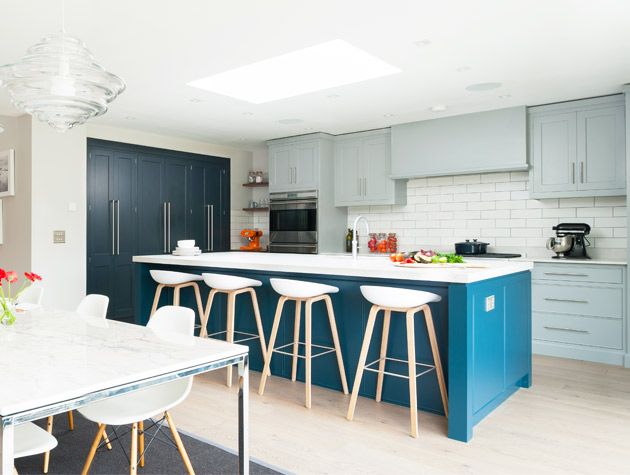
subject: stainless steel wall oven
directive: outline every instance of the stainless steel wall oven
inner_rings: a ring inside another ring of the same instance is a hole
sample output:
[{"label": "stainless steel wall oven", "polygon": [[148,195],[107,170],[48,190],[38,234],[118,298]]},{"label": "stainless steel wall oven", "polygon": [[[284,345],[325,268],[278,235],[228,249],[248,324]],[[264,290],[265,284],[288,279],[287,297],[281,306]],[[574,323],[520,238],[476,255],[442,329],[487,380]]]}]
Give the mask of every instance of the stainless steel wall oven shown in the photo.
[{"label": "stainless steel wall oven", "polygon": [[270,193],[270,241],[269,248],[270,252],[307,253],[318,253],[318,209],[318,191],[304,191],[302,192]]}]

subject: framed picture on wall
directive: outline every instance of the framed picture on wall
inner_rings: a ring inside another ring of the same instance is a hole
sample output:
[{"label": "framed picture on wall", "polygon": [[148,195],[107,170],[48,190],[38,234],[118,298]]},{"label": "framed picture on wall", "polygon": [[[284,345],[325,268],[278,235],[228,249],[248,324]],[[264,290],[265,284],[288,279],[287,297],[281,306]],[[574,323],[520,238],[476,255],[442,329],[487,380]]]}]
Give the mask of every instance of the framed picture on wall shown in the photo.
[{"label": "framed picture on wall", "polygon": [[10,196],[14,196],[15,193],[14,188],[14,149],[8,149],[10,150],[0,151],[0,198]]},{"label": "framed picture on wall", "polygon": [[0,201],[0,245],[4,244],[3,239],[3,203],[1,199]]}]

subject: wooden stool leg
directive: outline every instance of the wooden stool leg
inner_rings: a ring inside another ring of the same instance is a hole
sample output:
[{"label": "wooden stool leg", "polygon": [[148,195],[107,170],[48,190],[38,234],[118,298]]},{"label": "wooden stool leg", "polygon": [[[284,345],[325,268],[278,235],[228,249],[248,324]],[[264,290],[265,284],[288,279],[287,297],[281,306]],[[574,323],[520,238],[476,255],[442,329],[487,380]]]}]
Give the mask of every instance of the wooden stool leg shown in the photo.
[{"label": "wooden stool leg", "polygon": [[207,325],[209,318],[213,301],[214,298],[217,292],[214,288],[209,293],[207,303],[201,322],[201,327],[200,337],[207,337],[208,333],[207,332]]},{"label": "wooden stool leg", "polygon": [[[227,326],[226,341],[233,344],[234,338],[234,325],[235,303],[235,296],[234,292],[230,291],[227,298]],[[232,386],[232,365],[227,367],[227,386],[230,387]]]},{"label": "wooden stool leg", "polygon": [[144,451],[145,451],[144,427],[144,422],[140,421],[138,424],[138,429],[139,449],[140,461],[139,463],[140,467],[144,467],[145,463]]},{"label": "wooden stool leg", "polygon": [[180,304],[180,295],[181,285],[175,285],[174,288],[173,305],[175,306],[179,306]]},{"label": "wooden stool leg", "polygon": [[[192,286],[194,290],[198,313],[200,321],[200,324],[204,314],[204,310],[200,292],[199,286],[196,282],[192,282]],[[200,336],[201,334],[201,329],[200,331]]]},{"label": "wooden stool leg", "polygon": [[255,290],[250,287],[249,292],[251,296],[257,328],[260,340],[261,350],[263,358],[263,361],[265,361],[267,356],[267,347],[265,341],[264,329],[263,328],[257,297]]},{"label": "wooden stool leg", "polygon": [[292,366],[292,373],[291,380],[296,382],[298,362],[299,344],[300,331],[301,311],[302,304],[300,300],[295,300],[295,309],[293,349]]},{"label": "wooden stool leg", "polygon": [[[47,474],[49,469],[50,451],[46,451],[44,455],[44,459],[43,472],[45,474]],[[49,416],[47,419],[46,428],[47,432],[52,435],[53,425],[53,416]]]},{"label": "wooden stool leg", "polygon": [[99,428],[96,435],[94,439],[83,468],[81,474],[82,475],[88,475],[90,467],[95,455],[97,449],[104,432],[105,432],[106,425],[102,424],[99,424]]},{"label": "wooden stool leg", "polygon": [[288,297],[281,296],[278,302],[276,312],[274,318],[269,344],[267,348],[267,356],[260,383],[259,390],[259,395],[263,395],[268,374],[270,375],[270,365],[272,358],[273,351],[281,317],[283,308]]},{"label": "wooden stool leg", "polygon": [[135,421],[132,425],[131,434],[131,439],[130,462],[130,475],[137,475],[137,467],[138,445],[138,425]]},{"label": "wooden stool leg", "polygon": [[385,365],[386,365],[386,361],[389,331],[391,314],[391,310],[385,310],[383,325],[381,347],[380,356],[381,360],[379,363],[379,369],[377,381],[376,397],[375,398],[376,402],[381,402],[383,384]]},{"label": "wooden stool leg", "polygon": [[342,354],[340,344],[333,307],[330,296],[326,295],[324,299],[326,304],[329,321],[336,354],[342,385],[344,394],[348,395],[348,388]]},{"label": "wooden stool leg", "polygon": [[437,341],[431,310],[429,306],[427,304],[421,308],[424,312],[426,325],[434,361],[435,369],[445,414],[448,418],[448,398],[446,386]]},{"label": "wooden stool leg", "polygon": [[194,475],[195,473],[191,463],[180,436],[177,430],[170,412],[166,411],[165,414],[166,419],[179,452],[186,467],[187,471],[189,475]]},{"label": "wooden stool leg", "polygon": [[372,335],[376,316],[379,310],[379,306],[373,305],[370,311],[360,355],[356,373],[354,381],[352,394],[346,418],[351,421],[353,418],[356,405],[362,377]]},{"label": "wooden stool leg", "polygon": [[408,347],[408,361],[409,383],[410,422],[410,432],[412,437],[417,437],[417,399],[416,376],[416,366],[414,322],[414,313],[411,311],[406,312],[407,339]]},{"label": "wooden stool leg", "polygon": [[311,365],[312,361],[311,334],[312,298],[305,301],[305,407],[311,409]]},{"label": "wooden stool leg", "polygon": [[73,411],[71,410],[67,412],[67,416],[68,420],[69,430],[72,431],[74,430],[74,424]]},{"label": "wooden stool leg", "polygon": [[158,307],[159,301],[164,285],[159,283],[156,289],[156,290],[152,307],[150,315],[151,316],[155,313]]}]

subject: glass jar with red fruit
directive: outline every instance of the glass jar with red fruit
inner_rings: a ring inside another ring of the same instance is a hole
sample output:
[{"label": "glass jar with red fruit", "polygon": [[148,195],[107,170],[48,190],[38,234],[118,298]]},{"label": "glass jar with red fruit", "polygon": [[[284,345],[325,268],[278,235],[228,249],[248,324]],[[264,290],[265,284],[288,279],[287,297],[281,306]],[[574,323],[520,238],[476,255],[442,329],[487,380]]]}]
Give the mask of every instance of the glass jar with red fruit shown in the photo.
[{"label": "glass jar with red fruit", "polygon": [[388,233],[388,237],[387,239],[388,245],[388,249],[390,253],[396,253],[397,251],[397,240],[396,233]]},{"label": "glass jar with red fruit", "polygon": [[380,253],[387,253],[388,251],[388,242],[385,233],[379,233],[377,239],[377,251]]},{"label": "glass jar with red fruit", "polygon": [[371,253],[375,253],[377,250],[377,237],[376,233],[371,233],[369,234],[370,238],[368,242],[368,246],[369,250]]}]

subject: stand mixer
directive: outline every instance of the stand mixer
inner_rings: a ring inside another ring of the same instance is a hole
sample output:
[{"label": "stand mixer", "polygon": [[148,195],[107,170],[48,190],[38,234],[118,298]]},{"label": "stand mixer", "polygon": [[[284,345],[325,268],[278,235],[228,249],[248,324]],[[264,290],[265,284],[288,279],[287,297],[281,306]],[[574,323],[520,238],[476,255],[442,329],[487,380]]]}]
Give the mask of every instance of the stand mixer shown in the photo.
[{"label": "stand mixer", "polygon": [[586,247],[590,246],[590,243],[586,237],[590,232],[590,226],[585,223],[561,223],[552,228],[556,233],[556,237],[552,237],[548,239],[546,245],[547,249],[554,251],[557,255],[552,258],[565,259],[563,258],[582,259],[590,259],[586,251]]},{"label": "stand mixer", "polygon": [[241,237],[248,239],[249,243],[245,246],[241,246],[239,250],[246,251],[263,251],[260,243],[260,239],[264,233],[260,230],[256,229],[243,229],[240,233]]}]

